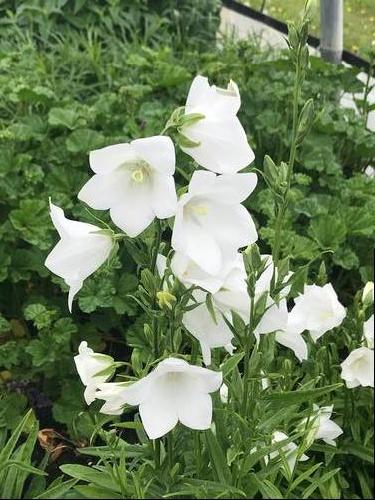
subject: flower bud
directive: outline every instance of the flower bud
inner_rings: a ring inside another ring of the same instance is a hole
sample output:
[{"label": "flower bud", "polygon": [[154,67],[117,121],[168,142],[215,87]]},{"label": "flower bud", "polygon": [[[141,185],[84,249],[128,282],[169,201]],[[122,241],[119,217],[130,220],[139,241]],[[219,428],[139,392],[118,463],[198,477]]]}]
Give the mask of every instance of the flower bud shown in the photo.
[{"label": "flower bud", "polygon": [[223,383],[220,388],[220,392],[219,390],[221,402],[224,404],[227,404],[228,402],[228,386],[224,383]]},{"label": "flower bud", "polygon": [[160,291],[156,294],[158,302],[159,307],[162,309],[166,307],[170,310],[172,309],[174,304],[177,300],[176,297],[166,290],[167,291]]},{"label": "flower bud", "polygon": [[368,282],[367,282],[363,290],[362,297],[362,303],[366,306],[371,305],[374,301],[374,282],[370,281]]}]

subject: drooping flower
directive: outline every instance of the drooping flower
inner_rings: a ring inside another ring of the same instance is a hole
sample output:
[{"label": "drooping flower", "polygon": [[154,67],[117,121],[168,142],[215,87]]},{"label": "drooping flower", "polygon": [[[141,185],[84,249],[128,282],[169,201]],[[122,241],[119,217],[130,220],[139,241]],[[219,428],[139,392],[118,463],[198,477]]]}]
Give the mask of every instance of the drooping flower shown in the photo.
[{"label": "drooping flower", "polygon": [[364,337],[367,343],[368,348],[373,349],[374,349],[374,314],[372,314],[368,320],[364,322],[363,328],[364,336]]},{"label": "drooping flower", "polygon": [[114,145],[90,152],[90,167],[96,173],[83,187],[77,197],[94,209],[103,210],[110,209],[111,220],[130,237],[135,237],[148,227],[155,217],[162,219],[169,218],[175,214],[177,199],[173,175],[175,170],[175,152],[173,143],[169,137],[163,136],[156,136],[134,140],[129,143]]},{"label": "drooping flower", "polygon": [[79,348],[79,354],[74,357],[75,365],[82,382],[86,387],[84,394],[84,397],[87,404],[91,404],[96,398],[95,394],[98,386],[112,377],[115,371],[114,359],[110,356],[99,353],[95,353],[91,348],[89,348],[86,341],[81,341]]},{"label": "drooping flower", "polygon": [[133,384],[122,387],[118,384],[105,384],[100,386],[96,398],[107,400],[107,407],[103,407],[101,411],[119,414],[124,404],[139,405],[139,412],[145,430],[150,439],[155,439],[164,435],[174,428],[178,421],[190,428],[198,430],[209,429],[212,419],[212,400],[210,394],[219,389],[222,382],[222,373],[192,365],[181,359],[170,357],[160,362],[155,369],[146,376]]},{"label": "drooping flower", "polygon": [[[300,329],[293,322],[292,314],[287,312],[286,302],[285,298],[279,302],[279,318],[281,319],[280,323],[281,327],[276,331],[275,340],[280,344],[292,350],[297,358],[301,362],[308,358],[308,351],[307,344],[301,333]],[[285,310],[286,312],[286,318],[285,315]]]},{"label": "drooping flower", "polygon": [[309,330],[311,336],[314,341],[318,340],[323,334],[335,327],[339,326],[342,322],[346,315],[346,310],[338,300],[336,293],[331,284],[329,283],[322,287],[315,285],[305,285],[304,293],[294,299],[295,305],[290,314],[290,319],[293,324],[296,331],[301,332],[305,330]]},{"label": "drooping flower", "polygon": [[[294,442],[290,442],[278,450],[270,453],[270,458],[273,459],[282,456],[285,458],[285,463],[283,463],[283,468],[287,475],[287,476],[291,476],[294,470],[296,463],[298,455],[298,446]],[[279,431],[275,431],[272,436],[272,444],[274,444],[288,439],[288,436],[283,432]],[[308,455],[302,454],[298,460],[301,461],[305,461],[309,459]]]},{"label": "drooping flower", "polygon": [[254,242],[257,238],[257,232],[253,221],[248,211],[241,204],[255,188],[257,181],[257,177],[254,173],[217,176],[211,172],[195,171],[191,179],[188,192],[181,197],[178,203],[172,237],[172,246],[176,251],[184,253],[206,272],[213,275],[220,274],[227,262],[233,261],[239,248]]},{"label": "drooping flower", "polygon": [[250,164],[254,159],[254,154],[248,143],[245,132],[237,116],[241,104],[239,91],[237,85],[231,80],[226,90],[209,84],[208,79],[202,76],[197,76],[193,81],[189,91],[185,107],[185,115],[199,114],[204,117],[191,122],[187,121],[180,131],[190,141],[196,145],[181,145],[182,150],[193,158],[201,166],[216,173],[235,173]]},{"label": "drooping flower", "polygon": [[[215,309],[215,319],[209,312],[205,303],[203,303],[184,313],[182,321],[185,328],[199,341],[202,353],[204,364],[207,366],[211,364],[211,348],[224,347],[232,355],[234,347],[231,342],[234,336],[231,330],[223,318],[219,310]],[[202,298],[206,298],[204,292]]]},{"label": "drooping flower", "polygon": [[309,440],[313,441],[321,439],[329,445],[336,446],[335,438],[336,440],[343,432],[342,428],[331,419],[333,409],[333,405],[323,407],[319,408],[320,407],[314,404],[313,407],[314,414],[309,419],[307,418],[303,419],[300,425],[303,427],[311,424]]},{"label": "drooping flower", "polygon": [[53,223],[58,232],[61,239],[52,250],[45,261],[45,266],[52,272],[63,279],[69,287],[68,305],[71,312],[74,297],[78,291],[82,288],[84,280],[98,269],[108,258],[113,247],[113,239],[109,232],[91,224],[70,220],[65,217],[63,210],[55,205],[50,200],[50,215]]},{"label": "drooping flower", "polygon": [[341,377],[345,380],[347,388],[354,388],[361,385],[365,387],[369,386],[374,387],[374,354],[373,350],[366,347],[361,347],[352,351],[341,365],[342,370]]}]

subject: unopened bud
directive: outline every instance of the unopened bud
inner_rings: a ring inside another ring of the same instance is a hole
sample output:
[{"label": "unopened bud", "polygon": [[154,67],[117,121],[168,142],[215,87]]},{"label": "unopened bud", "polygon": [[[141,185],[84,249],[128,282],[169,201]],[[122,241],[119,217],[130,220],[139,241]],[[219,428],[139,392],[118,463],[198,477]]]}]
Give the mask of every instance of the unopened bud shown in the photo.
[{"label": "unopened bud", "polygon": [[171,310],[173,306],[176,301],[177,300],[175,296],[168,291],[158,291],[156,295],[158,302],[159,307],[162,309],[166,307],[167,308]]},{"label": "unopened bud", "polygon": [[367,306],[368,305],[372,304],[374,301],[374,282],[370,281],[368,282],[367,282],[363,290],[362,297],[362,303]]}]

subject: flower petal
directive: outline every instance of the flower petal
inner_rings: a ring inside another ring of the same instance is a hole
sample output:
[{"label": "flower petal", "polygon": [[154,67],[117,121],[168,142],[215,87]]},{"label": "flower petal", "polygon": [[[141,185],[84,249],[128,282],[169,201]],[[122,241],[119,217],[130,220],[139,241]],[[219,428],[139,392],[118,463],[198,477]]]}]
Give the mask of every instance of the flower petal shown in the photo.
[{"label": "flower petal", "polygon": [[210,395],[208,394],[194,392],[187,387],[185,391],[181,391],[178,400],[178,417],[181,423],[192,429],[201,430],[209,429],[212,421],[212,400]]},{"label": "flower petal", "polygon": [[172,176],[167,176],[159,174],[154,174],[152,184],[151,203],[155,216],[161,219],[169,218],[175,215],[177,206],[177,198],[174,179]]},{"label": "flower petal", "polygon": [[281,331],[276,333],[275,340],[280,344],[292,350],[300,362],[308,358],[308,354],[307,345],[302,335],[301,334],[289,331]]},{"label": "flower petal", "polygon": [[137,154],[161,174],[170,176],[174,174],[175,170],[175,151],[173,141],[167,136],[155,136],[133,140],[131,143],[131,147],[135,150]]},{"label": "flower petal", "polygon": [[230,344],[233,338],[233,334],[223,319],[220,313],[217,310],[216,324],[204,303],[187,312],[183,315],[182,322],[186,329],[201,343],[202,354],[204,350],[206,354],[205,365],[210,364],[210,362],[206,363],[208,359],[206,348],[224,347],[228,344]]},{"label": "flower petal", "polygon": [[118,168],[105,175],[95,175],[87,181],[78,194],[78,198],[94,209],[101,210],[105,210],[110,208],[114,205],[120,203],[126,195],[127,187],[130,183],[130,172],[125,169]]},{"label": "flower petal", "polygon": [[198,146],[191,147],[181,146],[182,150],[189,155],[200,165],[208,170],[219,173],[235,173],[250,164],[255,158],[254,154],[248,143],[246,135],[242,126],[237,117],[233,116],[221,121],[214,119],[205,118],[196,122],[191,125],[183,127],[183,133],[192,141],[199,143]]},{"label": "flower petal", "polygon": [[136,237],[146,229],[150,225],[154,218],[154,213],[151,206],[149,197],[150,195],[144,188],[143,190],[134,188],[128,190],[125,197],[120,204],[113,206],[110,210],[110,216],[115,225],[121,229],[132,238]]},{"label": "flower petal", "polygon": [[150,439],[157,439],[164,435],[174,428],[178,421],[178,416],[176,403],[173,391],[170,390],[170,386],[165,377],[160,377],[157,384],[153,384],[152,391],[149,392],[148,396],[139,406],[140,415],[145,431]]},{"label": "flower petal", "polygon": [[90,152],[89,160],[91,169],[97,174],[108,174],[122,165],[127,162],[135,161],[137,158],[135,153],[128,143],[122,143],[109,146],[96,150]]}]

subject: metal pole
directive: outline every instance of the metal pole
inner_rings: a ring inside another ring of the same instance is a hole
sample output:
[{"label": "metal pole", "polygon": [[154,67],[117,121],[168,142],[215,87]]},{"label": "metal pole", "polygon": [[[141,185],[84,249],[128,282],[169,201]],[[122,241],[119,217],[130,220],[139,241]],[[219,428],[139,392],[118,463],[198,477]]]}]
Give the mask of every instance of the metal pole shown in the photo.
[{"label": "metal pole", "polygon": [[321,39],[320,51],[322,58],[332,63],[341,63],[343,47],[343,0],[320,0]]}]

